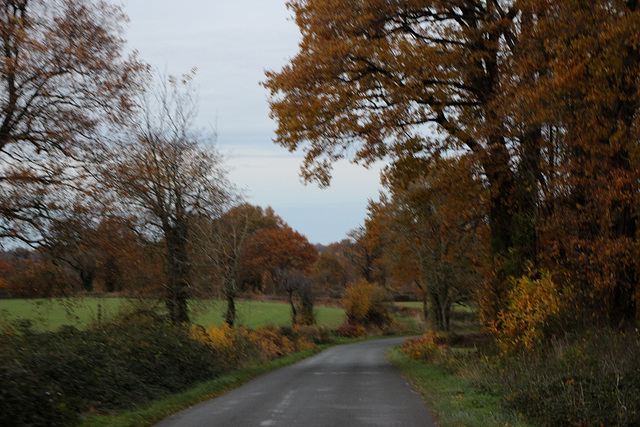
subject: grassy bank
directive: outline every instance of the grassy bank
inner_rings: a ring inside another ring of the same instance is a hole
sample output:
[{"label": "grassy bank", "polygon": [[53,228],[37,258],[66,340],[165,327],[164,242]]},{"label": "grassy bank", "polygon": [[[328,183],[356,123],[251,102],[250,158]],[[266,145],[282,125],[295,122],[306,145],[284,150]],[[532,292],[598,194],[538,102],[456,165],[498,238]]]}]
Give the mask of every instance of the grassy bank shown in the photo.
[{"label": "grassy bank", "polygon": [[[473,305],[457,305],[452,308],[451,323],[452,334],[428,334],[409,345],[405,344],[406,353],[399,348],[389,350],[386,355],[388,359],[416,389],[428,404],[439,424],[444,427],[473,426],[530,426],[516,411],[508,409],[502,405],[508,400],[507,390],[493,381],[487,381],[485,376],[487,371],[483,354],[475,346],[482,343],[477,307]],[[396,304],[414,310],[422,310],[422,304],[413,302]]]},{"label": "grassy bank", "polygon": [[413,385],[430,407],[440,426],[444,427],[475,426],[532,426],[515,412],[505,409],[502,405],[507,399],[506,395],[498,389],[491,387],[486,387],[483,383],[478,381],[475,373],[466,371],[463,363],[456,365],[452,358],[448,364],[433,364],[409,359],[400,349],[396,348],[388,351],[387,357],[400,371],[407,380]]}]

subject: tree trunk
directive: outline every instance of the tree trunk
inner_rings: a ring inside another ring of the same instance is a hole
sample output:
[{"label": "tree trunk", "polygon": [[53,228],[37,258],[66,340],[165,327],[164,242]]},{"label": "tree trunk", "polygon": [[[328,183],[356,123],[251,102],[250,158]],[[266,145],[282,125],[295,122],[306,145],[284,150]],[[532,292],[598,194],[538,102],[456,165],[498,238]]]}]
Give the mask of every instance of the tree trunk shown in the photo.
[{"label": "tree trunk", "polygon": [[187,237],[186,224],[179,224],[169,229],[165,234],[166,242],[166,257],[168,272],[168,281],[166,303],[170,318],[174,325],[181,325],[189,322],[188,303],[188,270]]},{"label": "tree trunk", "polygon": [[230,327],[234,327],[236,319],[236,315],[235,298],[236,294],[235,289],[226,289],[225,294],[227,301],[227,309],[225,315],[225,321]]},{"label": "tree trunk", "polygon": [[297,323],[297,311],[293,298],[293,289],[289,289],[287,290],[289,302],[291,307],[292,325],[296,325]]},{"label": "tree trunk", "polygon": [[81,267],[79,273],[82,287],[84,291],[90,292],[94,290],[94,281],[96,273],[96,269],[93,267]]},{"label": "tree trunk", "polygon": [[314,297],[312,289],[308,286],[304,286],[299,290],[300,300],[300,315],[298,320],[299,324],[311,326],[315,323],[314,309]]}]

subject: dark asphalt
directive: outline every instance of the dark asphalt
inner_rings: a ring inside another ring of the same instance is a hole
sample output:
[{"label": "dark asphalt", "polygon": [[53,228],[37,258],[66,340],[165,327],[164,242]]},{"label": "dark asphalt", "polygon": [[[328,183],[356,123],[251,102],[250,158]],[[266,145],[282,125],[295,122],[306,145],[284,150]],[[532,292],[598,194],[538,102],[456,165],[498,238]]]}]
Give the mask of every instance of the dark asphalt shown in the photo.
[{"label": "dark asphalt", "polygon": [[421,426],[436,427],[435,423],[427,407],[415,390],[384,357],[385,350],[402,342],[402,337],[337,346],[291,366],[274,371],[257,378],[237,389],[169,417],[157,425],[162,427],[217,426],[287,426]]}]

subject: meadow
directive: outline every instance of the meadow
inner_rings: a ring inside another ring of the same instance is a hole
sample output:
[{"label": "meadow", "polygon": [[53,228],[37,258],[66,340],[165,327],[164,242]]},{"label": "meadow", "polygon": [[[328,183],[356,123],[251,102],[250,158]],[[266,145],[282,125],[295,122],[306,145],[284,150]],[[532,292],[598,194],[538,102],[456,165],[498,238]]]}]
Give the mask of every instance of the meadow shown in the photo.
[{"label": "meadow", "polygon": [[[106,298],[89,297],[85,298],[25,299],[10,299],[0,300],[0,323],[16,321],[29,321],[34,329],[40,331],[53,331],[64,325],[69,325],[81,328],[108,320],[124,310],[139,306],[161,305],[159,301],[121,298]],[[289,304],[278,302],[248,301],[237,301],[238,324],[251,329],[266,325],[285,326],[291,323]],[[205,326],[217,326],[222,324],[225,307],[224,302],[213,300],[199,300],[191,305],[192,322]],[[344,319],[344,309],[335,307],[315,306],[317,326],[325,326],[332,329],[340,325]]]}]

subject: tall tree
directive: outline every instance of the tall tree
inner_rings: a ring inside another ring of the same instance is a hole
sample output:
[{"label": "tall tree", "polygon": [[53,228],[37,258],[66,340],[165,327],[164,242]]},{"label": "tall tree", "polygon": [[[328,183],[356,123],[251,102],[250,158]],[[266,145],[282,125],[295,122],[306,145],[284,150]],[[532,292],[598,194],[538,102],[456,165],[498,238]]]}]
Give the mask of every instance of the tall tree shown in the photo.
[{"label": "tall tree", "polygon": [[227,305],[224,317],[225,321],[232,328],[236,322],[236,298],[240,289],[242,269],[242,254],[250,237],[256,230],[257,223],[264,219],[261,208],[244,203],[230,209],[217,218],[203,218],[198,221],[198,232],[195,240],[203,259],[202,266],[203,270],[209,273],[212,287],[226,300]]},{"label": "tall tree", "polygon": [[52,189],[73,188],[80,171],[75,167],[87,149],[91,148],[104,128],[127,120],[144,66],[133,56],[125,58],[122,25],[127,19],[120,9],[102,1],[84,0],[1,0],[0,8],[0,237],[10,237],[33,245],[41,240],[43,231],[61,208],[67,195],[52,195]]},{"label": "tall tree", "polygon": [[556,274],[556,278],[565,288],[565,294],[572,294],[580,316],[591,321],[594,317],[608,322],[615,327],[626,326],[637,321],[640,270],[638,266],[640,251],[638,224],[640,164],[638,154],[640,134],[640,6],[637,0],[596,0],[588,2],[577,0],[558,2],[543,0],[522,1],[522,6],[537,18],[529,27],[526,40],[528,51],[537,54],[519,60],[519,68],[537,71],[538,79],[525,81],[513,90],[519,115],[528,126],[535,121],[543,124],[544,148],[540,155],[544,221],[542,225],[541,243],[547,250],[542,260]]},{"label": "tall tree", "polygon": [[167,274],[165,301],[172,321],[177,325],[189,321],[188,308],[191,262],[188,250],[195,220],[199,217],[217,218],[225,211],[233,195],[232,185],[227,180],[222,158],[205,134],[199,132],[194,123],[197,111],[190,74],[179,78],[169,77],[163,82],[149,89],[142,101],[143,108],[140,116],[127,139],[122,140],[119,145],[97,157],[101,180],[119,199],[112,202],[112,207],[121,209],[124,216],[137,218],[140,231],[148,233],[149,237],[162,244]]},{"label": "tall tree", "polygon": [[535,260],[535,235],[522,217],[535,224],[536,209],[528,200],[537,193],[535,179],[526,186],[520,186],[521,176],[536,176],[536,164],[517,154],[524,143],[535,149],[539,135],[535,130],[510,125],[514,118],[504,107],[504,85],[513,78],[512,59],[520,47],[518,37],[523,17],[517,1],[369,0],[295,0],[288,2],[303,35],[299,53],[280,72],[268,72],[265,85],[271,92],[271,113],[278,123],[276,142],[291,150],[305,150],[304,177],[326,185],[329,181],[332,162],[347,156],[366,164],[385,157],[396,158],[411,156],[427,158],[440,152],[471,152],[481,168],[486,184],[490,188],[487,211],[491,230],[491,252],[500,265],[493,293],[497,312],[504,303],[506,276],[520,273],[527,260]]}]

